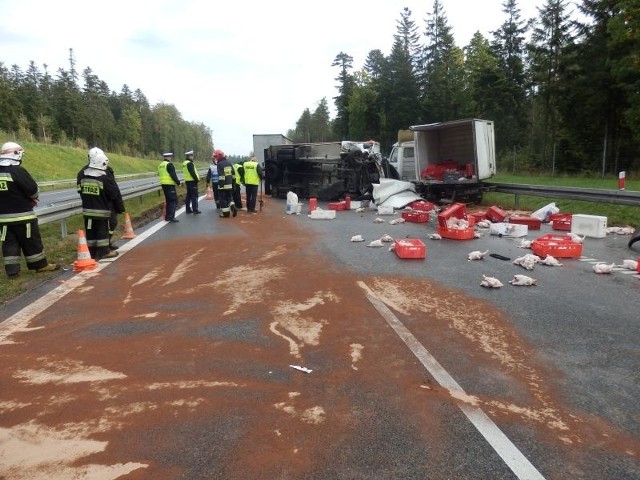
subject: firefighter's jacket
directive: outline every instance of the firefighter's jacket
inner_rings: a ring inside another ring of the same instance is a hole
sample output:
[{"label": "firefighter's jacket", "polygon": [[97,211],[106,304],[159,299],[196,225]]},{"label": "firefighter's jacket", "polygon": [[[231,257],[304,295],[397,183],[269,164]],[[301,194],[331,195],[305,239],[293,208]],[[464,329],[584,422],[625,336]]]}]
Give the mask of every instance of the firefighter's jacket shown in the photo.
[{"label": "firefighter's jacket", "polygon": [[77,189],[82,199],[83,215],[87,217],[100,218],[109,218],[112,210],[118,213],[125,213],[125,208],[119,188],[114,178],[107,174],[107,172],[101,172],[95,169],[88,168],[81,171],[78,175]]},{"label": "firefighter's jacket", "polygon": [[25,224],[30,222],[37,218],[33,209],[34,205],[37,201],[39,193],[38,185],[25,168],[19,165],[0,165],[0,225],[11,224]]},{"label": "firefighter's jacket", "polygon": [[221,190],[232,190],[235,184],[235,171],[233,166],[231,162],[225,157],[218,161],[217,166],[218,173],[219,177],[218,184],[218,188]]}]

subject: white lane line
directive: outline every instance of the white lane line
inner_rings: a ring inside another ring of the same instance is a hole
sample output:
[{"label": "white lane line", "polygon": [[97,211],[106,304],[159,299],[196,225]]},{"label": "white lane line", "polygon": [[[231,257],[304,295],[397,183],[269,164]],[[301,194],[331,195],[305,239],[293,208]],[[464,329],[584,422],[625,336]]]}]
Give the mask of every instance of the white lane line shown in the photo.
[{"label": "white lane line", "polygon": [[[517,448],[509,439],[481,409],[463,402],[457,402],[460,409],[518,478],[522,480],[545,480],[542,475]],[[383,302],[376,297],[364,282],[358,282],[359,286],[365,290],[367,298],[433,377],[442,387],[448,389],[454,398],[467,398],[468,396],[463,389],[391,311]]]},{"label": "white lane line", "polygon": [[105,262],[98,262],[97,266],[94,270],[76,273],[75,275],[41,297],[28,306],[17,312],[3,321],[0,321],[0,345],[13,342],[8,338],[17,331],[25,331],[29,330],[28,325],[33,318],[79,287],[83,286],[87,280],[105,268],[114,261],[116,261],[124,254],[155,233],[168,223],[161,221],[133,239],[129,240],[126,244],[119,248],[120,255],[111,261]]}]

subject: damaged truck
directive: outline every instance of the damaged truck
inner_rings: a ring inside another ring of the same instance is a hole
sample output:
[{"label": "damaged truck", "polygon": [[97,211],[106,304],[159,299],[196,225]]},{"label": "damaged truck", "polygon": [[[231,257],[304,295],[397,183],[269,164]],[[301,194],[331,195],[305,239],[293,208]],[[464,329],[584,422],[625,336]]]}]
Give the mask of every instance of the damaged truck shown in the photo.
[{"label": "damaged truck", "polygon": [[466,119],[430,124],[411,126],[409,131],[401,130],[398,136],[398,142],[394,144],[388,160],[391,170],[389,177],[413,183],[416,187],[416,193],[432,203],[445,204],[458,202],[479,203],[485,191],[491,190],[491,186],[483,182],[496,174],[494,127],[493,121],[477,119]]},{"label": "damaged truck", "polygon": [[284,198],[290,190],[297,194],[299,198],[309,198],[314,197],[322,201],[333,201],[350,194],[355,199],[366,198],[370,195],[374,184],[384,177],[382,167],[382,157],[379,143],[374,141],[341,141],[343,142],[301,143],[271,145],[264,149],[265,193],[274,197]]}]

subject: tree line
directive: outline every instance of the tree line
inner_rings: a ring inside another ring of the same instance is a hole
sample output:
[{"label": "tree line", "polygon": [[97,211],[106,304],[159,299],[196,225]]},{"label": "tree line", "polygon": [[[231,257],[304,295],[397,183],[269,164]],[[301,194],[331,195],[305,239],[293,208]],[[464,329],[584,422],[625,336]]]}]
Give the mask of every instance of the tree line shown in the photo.
[{"label": "tree line", "polygon": [[478,31],[464,48],[456,46],[442,0],[434,0],[423,27],[417,25],[408,7],[400,13],[389,56],[371,49],[361,70],[354,71],[352,56],[342,51],[331,64],[338,69],[335,119],[331,120],[327,101],[324,97],[314,110],[306,109],[287,135],[297,142],[377,139],[388,152],[399,130],[414,125],[466,118],[494,120],[500,171],[541,171],[571,174],[602,174],[638,170],[640,165],[640,3],[636,0],[581,0],[577,6],[581,19],[571,18],[568,0],[545,0],[536,19],[523,19],[516,0],[503,0],[504,20],[487,39]]},{"label": "tree line", "polygon": [[213,144],[211,130],[204,124],[184,120],[179,110],[173,104],[159,103],[152,106],[139,88],[133,91],[125,84],[119,94],[115,92],[88,67],[83,70],[81,74],[77,73],[73,49],[69,49],[69,70],[59,68],[55,77],[48,72],[46,63],[42,72],[32,60],[24,72],[17,64],[8,68],[0,61],[0,130],[13,138],[81,147],[98,146],[106,151],[141,157],[157,156],[168,150],[174,152],[177,156],[188,150],[210,154]]}]

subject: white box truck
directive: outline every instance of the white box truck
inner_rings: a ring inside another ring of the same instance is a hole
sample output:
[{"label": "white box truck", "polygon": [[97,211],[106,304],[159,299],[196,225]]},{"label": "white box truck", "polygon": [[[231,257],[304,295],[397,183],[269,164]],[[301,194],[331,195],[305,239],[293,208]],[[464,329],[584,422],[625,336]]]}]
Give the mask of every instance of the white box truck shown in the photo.
[{"label": "white box truck", "polygon": [[253,152],[256,157],[258,163],[263,166],[265,161],[264,150],[273,145],[291,144],[294,142],[287,137],[281,134],[253,134]]},{"label": "white box truck", "polygon": [[398,141],[393,147],[387,163],[392,167],[390,176],[414,183],[418,194],[435,203],[451,203],[461,201],[476,203],[481,201],[483,192],[491,188],[481,181],[494,177],[496,172],[494,126],[492,121],[477,119],[466,119],[430,124],[411,126],[409,131],[400,131]]}]

